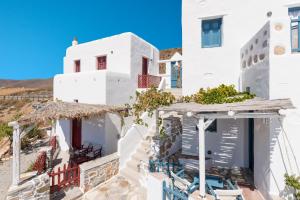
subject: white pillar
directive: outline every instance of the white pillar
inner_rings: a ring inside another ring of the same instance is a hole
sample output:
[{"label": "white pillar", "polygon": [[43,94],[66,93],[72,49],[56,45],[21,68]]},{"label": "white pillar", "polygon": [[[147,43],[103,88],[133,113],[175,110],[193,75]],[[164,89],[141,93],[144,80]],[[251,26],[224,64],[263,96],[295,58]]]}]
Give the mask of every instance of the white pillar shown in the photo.
[{"label": "white pillar", "polygon": [[12,166],[13,164],[12,184],[13,186],[17,186],[19,184],[20,180],[20,146],[21,148],[20,141],[20,127],[18,123],[19,122],[10,122],[9,125],[13,127],[13,159]]},{"label": "white pillar", "polygon": [[201,198],[205,198],[205,193],[206,195],[205,188],[205,127],[204,118],[200,118],[199,121],[198,127],[199,133],[199,184],[200,196]]}]

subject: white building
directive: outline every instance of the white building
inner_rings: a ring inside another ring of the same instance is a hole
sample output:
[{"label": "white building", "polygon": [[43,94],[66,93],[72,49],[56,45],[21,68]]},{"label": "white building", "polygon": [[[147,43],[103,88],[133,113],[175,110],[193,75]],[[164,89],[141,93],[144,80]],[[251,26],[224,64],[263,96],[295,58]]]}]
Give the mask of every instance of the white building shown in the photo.
[{"label": "white building", "polygon": [[159,74],[158,75],[164,79],[166,84],[165,88],[169,89],[172,88],[182,88],[182,67],[183,69],[182,62],[182,49],[180,48],[173,48],[171,49],[161,50],[160,53],[159,70]]},{"label": "white building", "polygon": [[[157,86],[160,82],[160,77],[152,76],[158,74],[159,51],[153,46],[137,36],[131,33],[124,33],[118,35],[89,42],[80,44],[74,39],[72,46],[67,49],[64,59],[64,74],[56,75],[54,79],[54,99],[66,102],[75,102],[89,104],[118,105],[122,106],[126,103],[130,102],[130,96],[134,96],[137,88],[148,87],[153,84]],[[120,136],[121,128],[121,123],[120,118],[116,115],[110,114],[106,114],[105,118],[97,118],[89,120],[57,120],[55,133],[59,136],[59,142],[62,150],[67,151],[70,147],[78,148],[85,142],[101,144],[106,155],[117,151],[117,142]]]},{"label": "white building", "polygon": [[[249,90],[259,97],[270,99],[290,98],[297,108],[300,104],[300,93],[297,88],[300,83],[298,76],[300,59],[298,46],[299,42],[297,34],[299,28],[297,20],[300,13],[300,1],[295,0],[261,1],[256,0],[246,1],[233,0],[225,1],[188,0],[182,2],[183,58],[183,95],[189,95],[194,93],[200,88],[213,87],[223,84],[234,84],[241,91]],[[286,118],[282,121],[275,119],[264,120],[258,119],[218,120],[216,129],[212,132],[206,134],[206,152],[211,151],[213,165],[225,167],[233,167],[233,166],[250,168],[254,174],[253,178],[256,187],[266,199],[271,199],[275,196],[285,196],[285,190],[284,173],[299,175],[299,167],[300,149],[299,145],[300,111],[296,109],[287,112]],[[186,154],[195,155],[198,150],[198,144],[194,144],[194,148],[182,149]],[[185,124],[195,124],[198,122],[187,119]],[[291,19],[295,20],[291,27]]]}]

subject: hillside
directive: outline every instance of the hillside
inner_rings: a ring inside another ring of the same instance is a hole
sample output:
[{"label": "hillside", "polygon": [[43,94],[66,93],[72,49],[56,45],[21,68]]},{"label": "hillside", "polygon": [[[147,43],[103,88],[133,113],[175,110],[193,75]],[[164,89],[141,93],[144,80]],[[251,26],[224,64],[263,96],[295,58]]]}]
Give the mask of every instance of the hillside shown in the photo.
[{"label": "hillside", "polygon": [[21,80],[14,80],[0,79],[0,89],[1,87],[10,88],[23,88],[47,89],[52,89],[53,85],[53,79],[51,78],[49,79],[39,79]]}]

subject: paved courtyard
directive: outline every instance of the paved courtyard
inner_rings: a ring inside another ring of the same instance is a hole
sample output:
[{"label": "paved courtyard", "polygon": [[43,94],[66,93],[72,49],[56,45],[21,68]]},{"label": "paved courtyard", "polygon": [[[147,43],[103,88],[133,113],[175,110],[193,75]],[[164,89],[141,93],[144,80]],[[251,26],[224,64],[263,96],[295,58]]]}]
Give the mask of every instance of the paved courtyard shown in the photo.
[{"label": "paved courtyard", "polygon": [[[12,178],[12,158],[8,160],[0,162],[0,200],[5,200],[10,184],[11,186]],[[22,152],[20,157],[21,163],[20,168],[21,166],[21,173],[25,172],[31,164],[33,162],[34,162],[38,154],[39,149],[44,145],[41,145],[41,147],[35,148],[26,152]]]},{"label": "paved courtyard", "polygon": [[146,190],[142,188],[136,186],[122,176],[116,176],[109,181],[105,183],[100,185],[91,191],[84,195],[83,200],[100,200],[98,199],[105,200],[137,200],[146,199]]}]

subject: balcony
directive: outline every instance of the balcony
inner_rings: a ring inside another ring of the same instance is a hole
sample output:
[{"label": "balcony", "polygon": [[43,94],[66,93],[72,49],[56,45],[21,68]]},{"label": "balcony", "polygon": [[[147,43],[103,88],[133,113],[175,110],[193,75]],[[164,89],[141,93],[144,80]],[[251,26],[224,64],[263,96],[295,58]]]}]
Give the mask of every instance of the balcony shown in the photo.
[{"label": "balcony", "polygon": [[160,83],[161,79],[161,77],[152,75],[138,75],[138,88],[143,88],[158,87]]}]

